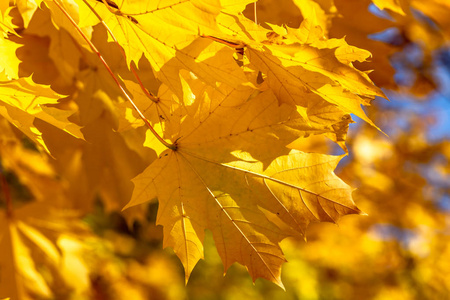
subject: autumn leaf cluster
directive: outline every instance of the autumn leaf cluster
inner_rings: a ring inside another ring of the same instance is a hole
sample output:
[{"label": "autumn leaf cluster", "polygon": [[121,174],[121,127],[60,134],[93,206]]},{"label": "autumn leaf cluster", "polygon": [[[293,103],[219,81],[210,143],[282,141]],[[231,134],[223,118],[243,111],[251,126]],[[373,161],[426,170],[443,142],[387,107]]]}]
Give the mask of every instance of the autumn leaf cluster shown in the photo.
[{"label": "autumn leaf cluster", "polygon": [[[62,299],[72,293],[91,293],[95,282],[81,255],[85,249],[107,247],[82,220],[101,202],[107,212],[122,211],[129,228],[146,221],[151,206],[158,205],[155,223],[163,227],[163,247],[170,247],[182,262],[186,283],[198,261],[204,257],[205,230],[210,232],[225,271],[235,262],[245,266],[253,280],[264,278],[282,287],[281,266],[286,260],[279,244],[288,236],[303,237],[310,222],[336,222],[346,214],[363,214],[352,199],[352,188],[333,173],[342,156],[331,155],[312,145],[329,141],[346,153],[347,131],[354,115],[383,135],[362,109],[378,97],[386,97],[379,87],[397,88],[388,57],[402,47],[367,39],[369,35],[391,26],[392,20],[382,20],[368,12],[369,1],[293,1],[301,15],[298,24],[277,25],[264,18],[274,16],[274,11],[249,13],[253,1],[203,1],[197,0],[137,1],[46,0],[6,2],[1,3],[0,123],[2,198],[0,225],[1,263],[0,297],[15,299]],[[426,7],[413,0],[398,5],[392,1],[372,1],[378,8],[391,11],[398,27],[411,40],[435,33],[412,15],[412,8],[433,16],[442,4],[438,1]],[[417,93],[425,93],[435,85],[433,81],[418,80],[409,88]],[[449,37],[444,31],[434,47],[429,43],[429,53]],[[447,20],[438,13],[435,21],[444,27]],[[154,284],[163,285],[165,278],[141,284],[146,286]],[[368,18],[356,28],[357,18]],[[171,262],[162,262],[161,269]],[[119,281],[126,287],[129,282]]]}]

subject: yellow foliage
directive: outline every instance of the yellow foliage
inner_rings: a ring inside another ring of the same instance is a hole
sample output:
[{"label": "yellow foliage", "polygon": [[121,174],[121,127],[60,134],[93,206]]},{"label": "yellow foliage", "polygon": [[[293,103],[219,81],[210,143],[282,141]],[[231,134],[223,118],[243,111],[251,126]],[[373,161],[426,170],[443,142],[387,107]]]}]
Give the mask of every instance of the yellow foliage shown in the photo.
[{"label": "yellow foliage", "polygon": [[[435,200],[448,196],[449,142],[433,143],[426,138],[428,122],[417,117],[408,135],[389,127],[398,125],[389,110],[363,110],[377,98],[385,98],[386,88],[398,89],[390,59],[405,64],[415,79],[407,84],[410,93],[425,95],[436,87],[434,52],[449,41],[449,6],[445,0],[422,1],[408,0],[286,0],[282,1],[222,0],[207,1],[197,0],[131,1],[117,0],[0,1],[0,178],[0,296],[14,299],[166,299],[199,298],[211,277],[218,282],[211,283],[224,299],[278,298],[293,299],[437,299],[450,290],[448,256],[448,217]],[[423,55],[414,61],[400,50],[413,47],[421,50]],[[169,246],[184,266],[184,277],[169,253],[160,251]],[[397,34],[389,40],[372,36],[389,29]],[[353,114],[364,121],[348,134]],[[287,290],[285,294],[257,279],[264,278]],[[215,269],[222,267],[228,275],[221,282]],[[338,227],[333,224],[348,214],[366,214],[344,218]],[[281,266],[287,259],[292,261],[282,274]],[[331,155],[339,148],[349,155]],[[334,174],[341,159],[340,176]],[[383,136],[377,126],[393,136]]]}]

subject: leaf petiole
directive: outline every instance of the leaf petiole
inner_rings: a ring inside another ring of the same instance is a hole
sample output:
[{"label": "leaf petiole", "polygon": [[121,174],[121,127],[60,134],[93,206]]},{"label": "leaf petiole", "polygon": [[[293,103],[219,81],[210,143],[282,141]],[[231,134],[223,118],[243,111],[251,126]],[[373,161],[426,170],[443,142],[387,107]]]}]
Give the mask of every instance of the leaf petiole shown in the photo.
[{"label": "leaf petiole", "polygon": [[228,46],[232,48],[238,49],[242,49],[246,46],[244,44],[240,42],[236,42],[230,41],[220,38],[214,37],[215,36],[206,35],[202,34],[201,37],[204,38],[210,39],[214,41]]}]

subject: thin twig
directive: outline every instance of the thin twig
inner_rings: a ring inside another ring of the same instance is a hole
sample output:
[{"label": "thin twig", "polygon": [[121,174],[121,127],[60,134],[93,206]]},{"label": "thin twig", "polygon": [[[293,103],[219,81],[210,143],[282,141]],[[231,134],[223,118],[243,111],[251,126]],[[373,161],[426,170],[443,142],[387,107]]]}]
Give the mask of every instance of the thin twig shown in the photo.
[{"label": "thin twig", "polygon": [[238,54],[242,55],[244,54],[244,50],[245,44],[241,42],[236,42],[230,41],[212,36],[202,34],[200,37],[210,39],[216,42],[223,44],[227,46],[235,49]]},{"label": "thin twig", "polygon": [[215,36],[205,35],[204,34],[199,37],[210,39],[214,41],[228,46],[235,49],[241,49],[245,47],[245,46],[246,45],[241,42],[237,42],[229,41],[221,38],[213,37]]},{"label": "thin twig", "polygon": [[[87,0],[83,0],[83,1],[88,7],[96,16],[100,22],[105,28],[116,44],[119,48],[123,57],[126,59],[126,55],[123,49],[116,38],[113,33],[94,8],[89,4]],[[159,99],[147,90],[144,86],[133,65],[130,65],[130,68],[145,95],[152,101],[156,103],[159,102]]]},{"label": "thin twig", "polygon": [[125,90],[122,85],[105,60],[99,51],[96,47],[82,31],[78,25],[64,8],[59,2],[59,0],[55,0],[54,2],[63,13],[75,27],[80,34],[85,40],[93,51],[96,53],[100,60],[103,64],[127,100],[131,103],[133,107],[138,113],[140,117],[145,123],[156,138],[165,146],[170,149],[174,150],[178,149],[176,145],[168,143],[158,134],[140,110],[136,105],[128,94]]}]

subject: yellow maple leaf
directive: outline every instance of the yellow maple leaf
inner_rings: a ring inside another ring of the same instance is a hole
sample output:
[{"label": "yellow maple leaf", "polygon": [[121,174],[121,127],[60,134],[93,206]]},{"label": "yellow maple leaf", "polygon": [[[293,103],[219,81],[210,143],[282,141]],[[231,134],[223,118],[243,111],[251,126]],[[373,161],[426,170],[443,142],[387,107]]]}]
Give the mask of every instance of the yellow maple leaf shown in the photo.
[{"label": "yellow maple leaf", "polygon": [[[269,88],[273,90],[281,103],[288,103],[307,108],[310,101],[315,103],[326,101],[340,108],[346,113],[353,113],[372,125],[375,126],[362,110],[361,105],[366,105],[377,96],[385,97],[382,91],[372,83],[367,74],[356,69],[352,65],[352,61],[363,61],[370,56],[370,53],[348,45],[344,40],[337,40],[325,41],[321,30],[317,31],[313,26],[304,25],[298,32],[292,29],[288,31],[276,26],[272,26],[274,31],[267,30],[242,17],[237,19],[227,16],[219,16],[218,21],[227,36],[218,36],[222,40],[231,39],[232,43],[240,44],[254,69],[259,70],[263,75]],[[269,38],[273,34],[281,36],[280,42],[275,42]],[[302,111],[302,117],[308,122],[308,112]]]},{"label": "yellow maple leaf", "polygon": [[[220,2],[189,1],[169,0],[156,3],[151,1],[137,2],[122,1],[117,3],[109,0],[108,5],[94,1],[90,1],[92,9],[80,3],[80,27],[97,24],[100,17],[113,34],[115,38],[124,49],[128,66],[133,60],[136,64],[143,55],[148,59],[158,78],[180,96],[182,90],[177,73],[181,68],[192,72],[201,79],[213,85],[217,82],[224,82],[232,86],[237,87],[248,80],[232,58],[233,51],[222,45],[200,38],[199,32],[218,31],[215,19],[222,9]],[[229,4],[229,9],[240,6],[233,2]]]},{"label": "yellow maple leaf", "polygon": [[[344,38],[339,39],[335,38],[325,38],[324,30],[314,22],[309,19],[306,19],[301,23],[299,28],[294,28],[286,27],[286,36],[289,40],[303,44],[310,45],[319,49],[335,49],[334,55],[338,61],[349,66],[353,67],[352,63],[356,61],[359,62],[364,62],[369,60],[372,54],[368,51],[348,44]],[[358,72],[362,76],[368,79],[367,75],[357,69],[353,69],[353,72]]]},{"label": "yellow maple leaf", "polygon": [[38,119],[48,123],[78,138],[83,138],[80,127],[66,119],[74,112],[61,110],[45,105],[55,105],[62,96],[56,93],[48,87],[35,84],[30,78],[21,78],[13,81],[4,81],[0,82],[0,114],[24,133],[32,140],[43,147],[47,151],[49,151],[42,138],[42,134],[35,125],[35,120]]},{"label": "yellow maple leaf", "polygon": [[[289,103],[304,107],[308,107],[309,102],[317,103],[324,100],[335,105],[341,109],[346,113],[353,113],[375,127],[360,106],[365,102],[360,96],[338,85],[329,77],[317,72],[311,71],[293,62],[295,60],[290,57],[282,54],[278,55],[273,55],[270,50],[262,52],[249,48],[248,53],[249,57],[253,64],[258,66],[263,73],[267,74],[267,81],[269,86],[276,94],[280,102],[285,103]],[[306,121],[309,118],[306,112],[303,115]]]},{"label": "yellow maple leaf", "polygon": [[[370,51],[373,56],[369,61],[363,64],[357,64],[358,69],[368,71],[375,70],[370,74],[370,78],[379,86],[390,88],[395,88],[396,84],[393,78],[394,70],[389,61],[389,57],[395,52],[396,48],[380,41],[373,40],[368,36],[378,33],[395,26],[395,23],[385,18],[378,17],[371,13],[368,7],[372,4],[372,0],[285,0],[273,4],[273,1],[267,1],[259,0],[257,6],[257,14],[261,16],[261,20],[280,25],[288,24],[291,27],[298,27],[302,21],[308,21],[318,28],[323,38],[341,38],[345,37],[350,44]],[[405,0],[396,1],[390,0],[379,0],[378,2],[388,6],[390,2],[397,10],[401,9],[395,4],[399,2],[405,3]],[[247,8],[245,15],[251,19],[250,9]],[[282,11],[277,18],[276,17],[277,11]]]},{"label": "yellow maple leaf", "polygon": [[351,199],[352,189],[332,173],[341,157],[290,151],[285,147],[302,133],[289,126],[291,121],[300,118],[295,109],[287,105],[278,106],[278,101],[270,90],[246,101],[239,97],[233,97],[234,90],[221,97],[213,97],[214,92],[206,90],[202,99],[181,108],[187,112],[183,115],[173,114],[173,119],[165,125],[176,148],[167,150],[141,174],[133,180],[135,187],[132,198],[125,208],[147,202],[158,197],[159,204],[157,223],[164,226],[164,246],[171,246],[184,264],[186,281],[199,259],[203,257],[203,244],[204,232],[207,228],[212,231],[216,246],[226,269],[235,262],[245,265],[254,280],[260,277],[274,282],[283,288],[280,276],[280,267],[285,260],[278,243],[287,235],[268,219],[260,207],[274,215],[280,221],[301,234],[310,222],[321,221],[335,222],[343,215],[360,212]]},{"label": "yellow maple leaf", "polygon": [[369,35],[381,32],[395,25],[392,21],[382,18],[377,17],[369,11],[369,6],[372,1],[368,0],[335,0],[334,2],[339,13],[337,16],[332,15],[332,24],[329,30],[330,37],[335,37],[340,38],[345,37],[349,44],[368,50],[373,56],[371,60],[364,64],[358,64],[358,68],[362,70],[374,70],[370,75],[371,79],[379,86],[389,88],[395,88],[396,84],[393,78],[395,71],[391,65],[389,59],[396,49],[391,45],[371,39]]}]

